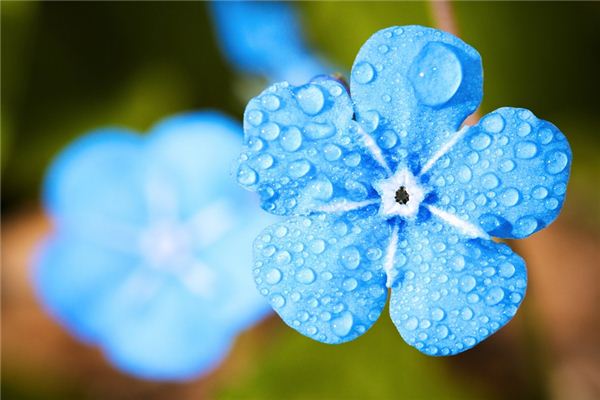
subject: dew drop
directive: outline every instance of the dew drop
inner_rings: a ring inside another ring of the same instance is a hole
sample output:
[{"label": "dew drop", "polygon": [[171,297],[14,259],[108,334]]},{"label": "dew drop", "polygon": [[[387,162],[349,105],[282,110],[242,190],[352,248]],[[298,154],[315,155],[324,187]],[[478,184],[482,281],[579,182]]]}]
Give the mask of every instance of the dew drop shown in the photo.
[{"label": "dew drop", "polygon": [[307,160],[301,159],[302,160],[298,160],[291,163],[288,170],[289,173],[292,178],[300,178],[304,176],[310,171],[311,165]]},{"label": "dew drop", "polygon": [[439,308],[434,308],[431,312],[431,316],[434,321],[441,321],[445,316],[445,312],[443,309]]},{"label": "dew drop", "polygon": [[277,294],[278,295],[273,295],[270,299],[271,304],[276,308],[280,308],[284,306],[286,302],[285,303],[285,299],[282,296]]},{"label": "dew drop", "polygon": [[260,136],[267,140],[272,140],[276,139],[279,135],[280,131],[280,126],[273,122],[269,122],[265,124],[264,124],[260,130]]},{"label": "dew drop", "polygon": [[462,277],[461,278],[459,282],[459,283],[461,290],[465,292],[469,292],[474,289],[476,285],[476,281],[474,277],[470,275],[466,275]]},{"label": "dew drop", "polygon": [[359,266],[361,259],[360,253],[357,248],[353,246],[350,246],[343,249],[340,253],[340,261],[343,266],[349,269],[355,269]]},{"label": "dew drop", "polygon": [[374,79],[375,75],[375,71],[373,67],[370,63],[366,62],[360,62],[352,69],[352,75],[355,81],[360,84],[366,84],[370,82]]},{"label": "dew drop", "polygon": [[499,303],[504,297],[504,292],[502,288],[498,287],[492,287],[487,293],[485,297],[485,300],[486,304],[491,305],[495,305]]},{"label": "dew drop", "polygon": [[520,194],[518,190],[514,188],[509,188],[502,192],[499,198],[499,201],[505,206],[510,207],[516,205],[520,200]]},{"label": "dew drop", "polygon": [[309,247],[310,251],[314,253],[315,254],[320,254],[324,252],[326,246],[325,241],[324,241],[320,239],[315,239],[310,242]]},{"label": "dew drop", "polygon": [[325,99],[324,95],[322,91],[318,86],[314,85],[309,85],[299,89],[297,95],[297,99],[301,109],[308,115],[316,115],[321,112],[323,108],[325,103]]},{"label": "dew drop", "polygon": [[465,260],[463,256],[459,255],[458,255],[452,259],[452,268],[456,271],[460,271],[464,269],[465,265]]},{"label": "dew drop", "polygon": [[418,326],[419,321],[418,320],[416,317],[410,317],[405,323],[405,328],[411,331],[415,330]]},{"label": "dew drop", "polygon": [[437,42],[429,42],[420,52],[415,59],[408,72],[408,77],[419,100],[424,104],[430,106],[439,106],[445,104],[456,94],[463,80],[463,73],[461,63],[457,55],[450,46]]},{"label": "dew drop", "polygon": [[337,146],[333,144],[329,144],[325,146],[323,150],[325,159],[328,161],[334,161],[338,160],[341,156],[342,154],[342,150]]},{"label": "dew drop", "polygon": [[491,137],[487,134],[483,132],[480,132],[476,134],[470,139],[470,145],[473,149],[478,151],[483,150],[488,147],[491,143]]},{"label": "dew drop", "polygon": [[254,126],[258,126],[262,123],[264,119],[264,115],[261,111],[254,109],[255,110],[250,110],[246,115],[247,120],[250,124]]},{"label": "dew drop", "polygon": [[291,127],[285,131],[281,136],[280,141],[281,147],[285,150],[289,152],[293,152],[297,150],[301,147],[302,143],[302,135],[300,130],[296,127]]},{"label": "dew drop", "polygon": [[267,272],[265,276],[265,280],[267,283],[272,285],[277,283],[280,282],[282,275],[280,270],[276,268],[274,268]]},{"label": "dew drop", "polygon": [[332,320],[331,324],[333,332],[339,337],[343,337],[349,334],[353,326],[354,322],[353,314],[348,311],[344,311],[339,317]]},{"label": "dew drop", "polygon": [[257,162],[258,167],[262,169],[267,169],[271,167],[273,165],[274,161],[273,157],[269,154],[264,153],[258,156],[256,160]]},{"label": "dew drop", "polygon": [[347,291],[353,291],[358,286],[358,282],[353,278],[349,278],[345,280],[344,280],[342,284],[343,289]]},{"label": "dew drop", "polygon": [[514,274],[516,271],[515,267],[512,263],[508,262],[505,262],[500,265],[499,270],[499,274],[504,278],[511,278]]},{"label": "dew drop", "polygon": [[257,175],[255,171],[251,168],[244,164],[242,164],[239,168],[237,174],[237,181],[242,185],[250,185],[254,184],[257,180]]},{"label": "dew drop", "polygon": [[461,316],[464,320],[468,320],[472,319],[473,315],[473,312],[471,308],[467,307],[466,307],[461,310]]},{"label": "dew drop", "polygon": [[531,131],[531,127],[528,123],[524,122],[523,123],[519,125],[519,127],[517,131],[517,134],[522,137],[527,136]]},{"label": "dew drop", "polygon": [[514,170],[515,166],[516,166],[513,160],[508,159],[501,162],[500,167],[501,172],[502,172],[506,173],[511,171]]},{"label": "dew drop", "polygon": [[331,124],[327,123],[310,123],[305,126],[304,131],[305,135],[310,139],[315,140],[324,139],[333,136],[336,132],[335,126]]},{"label": "dew drop", "polygon": [[275,111],[279,109],[281,104],[279,97],[273,94],[267,94],[263,96],[262,95],[261,102],[264,108],[270,111]]},{"label": "dew drop", "polygon": [[484,188],[490,190],[496,188],[499,184],[499,180],[496,174],[490,172],[485,174],[481,177],[481,183]]},{"label": "dew drop", "polygon": [[564,152],[560,151],[556,151],[549,154],[546,158],[546,171],[551,174],[557,174],[563,171],[566,167],[568,163],[568,157]]},{"label": "dew drop", "polygon": [[470,168],[464,165],[459,168],[458,175],[458,180],[463,183],[466,183],[470,181],[472,177],[472,172]]},{"label": "dew drop", "polygon": [[517,220],[515,224],[515,232],[522,236],[526,236],[531,234],[535,231],[538,226],[538,223],[536,219],[532,217],[524,217]]},{"label": "dew drop", "polygon": [[500,133],[504,129],[505,123],[504,118],[500,114],[494,113],[485,117],[482,122],[482,126],[487,132],[494,133]]},{"label": "dew drop", "polygon": [[538,148],[536,144],[530,141],[523,141],[525,142],[520,142],[516,144],[515,151],[515,157],[523,159],[529,159],[534,157],[538,153]]},{"label": "dew drop", "polygon": [[277,264],[282,265],[290,263],[291,259],[291,257],[290,253],[284,250],[280,251],[275,254],[275,261]]},{"label": "dew drop", "polygon": [[448,328],[444,325],[440,325],[436,327],[436,331],[437,335],[440,339],[443,339],[447,337],[449,333],[449,332]]},{"label": "dew drop", "polygon": [[533,188],[532,193],[531,193],[533,198],[539,200],[546,198],[548,194],[548,189],[543,186],[537,186]]},{"label": "dew drop", "polygon": [[305,268],[297,272],[296,276],[295,276],[297,281],[303,284],[310,284],[314,282],[315,280],[315,275],[314,271],[310,268]]},{"label": "dew drop", "polygon": [[311,197],[315,199],[324,201],[328,200],[332,197],[333,193],[333,188],[332,184],[328,179],[323,177],[324,178],[311,182],[308,188],[308,192]]}]

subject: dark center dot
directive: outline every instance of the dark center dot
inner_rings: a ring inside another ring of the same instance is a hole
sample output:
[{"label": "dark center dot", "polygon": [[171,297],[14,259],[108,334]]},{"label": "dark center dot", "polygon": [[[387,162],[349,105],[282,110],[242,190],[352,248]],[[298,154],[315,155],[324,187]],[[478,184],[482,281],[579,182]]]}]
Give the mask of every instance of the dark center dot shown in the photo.
[{"label": "dark center dot", "polygon": [[395,198],[396,202],[403,205],[408,203],[409,199],[409,195],[404,186],[402,186],[396,191],[395,196]]}]

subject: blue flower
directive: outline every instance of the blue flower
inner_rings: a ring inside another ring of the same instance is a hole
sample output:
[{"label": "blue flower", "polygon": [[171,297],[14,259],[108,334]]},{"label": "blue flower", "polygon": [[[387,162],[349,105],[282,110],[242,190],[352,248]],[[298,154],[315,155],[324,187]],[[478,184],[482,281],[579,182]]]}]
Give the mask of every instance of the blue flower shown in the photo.
[{"label": "blue flower", "polygon": [[304,41],[300,25],[293,7],[282,2],[228,1],[217,1],[210,4],[217,35],[221,49],[232,65],[244,72],[263,76],[273,81],[285,80],[294,83],[302,83],[317,75],[322,74],[324,70],[323,64],[307,47]]},{"label": "blue flower", "polygon": [[237,186],[229,177],[229,163],[240,151],[241,126],[220,114],[206,112],[176,116],[159,123],[146,138],[122,129],[105,129],[90,133],[67,148],[53,163],[46,178],[44,192],[45,206],[57,230],[44,244],[36,260],[35,283],[40,298],[50,311],[81,339],[101,347],[112,362],[125,371],[145,378],[158,379],[184,379],[208,372],[224,358],[237,334],[266,315],[271,309],[254,287],[249,269],[252,258],[250,242],[274,218],[262,213],[255,213],[256,199]]},{"label": "blue flower", "polygon": [[524,261],[507,246],[490,238],[524,238],[547,226],[557,217],[565,196],[572,154],[565,136],[554,126],[524,109],[501,108],[483,117],[477,125],[460,127],[466,117],[477,109],[482,96],[482,66],[478,52],[455,36],[431,28],[410,26],[388,28],[374,34],[360,50],[352,68],[350,88],[353,97],[339,81],[323,78],[298,87],[277,83],[249,102],[245,114],[245,148],[239,160],[237,179],[243,186],[260,194],[262,207],[271,213],[291,217],[264,230],[254,243],[254,276],[259,289],[286,323],[304,335],[325,343],[342,343],[356,338],[372,326],[383,310],[390,288],[390,316],[404,340],[428,355],[453,355],[469,349],[502,327],[514,316],[525,294],[527,279]]}]

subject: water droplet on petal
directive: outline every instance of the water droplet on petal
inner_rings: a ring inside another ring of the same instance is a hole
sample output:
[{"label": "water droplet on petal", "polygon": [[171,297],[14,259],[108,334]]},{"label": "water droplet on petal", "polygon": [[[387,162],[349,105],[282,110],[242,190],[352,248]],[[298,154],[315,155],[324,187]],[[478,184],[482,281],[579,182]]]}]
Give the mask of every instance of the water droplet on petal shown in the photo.
[{"label": "water droplet on petal", "polygon": [[311,165],[307,160],[301,159],[302,160],[295,161],[290,164],[288,171],[291,177],[294,178],[300,178],[304,176],[310,171]]},{"label": "water droplet on petal", "polygon": [[420,52],[415,59],[408,72],[408,76],[418,98],[422,103],[431,106],[437,106],[445,104],[456,94],[463,80],[463,74],[461,62],[453,49],[448,45],[437,42],[429,42]]},{"label": "water droplet on petal", "polygon": [[300,130],[296,127],[291,127],[285,131],[282,135],[280,139],[281,147],[285,150],[289,152],[293,152],[299,149],[302,144],[302,135]]},{"label": "water droplet on petal", "polygon": [[279,97],[273,94],[267,94],[263,96],[262,95],[261,102],[264,108],[270,111],[275,111],[279,109],[281,104]]},{"label": "water droplet on petal", "polygon": [[309,85],[299,89],[297,94],[297,98],[301,109],[308,115],[317,115],[323,108],[325,103],[325,99],[324,95],[322,91],[318,86],[314,85]]},{"label": "water droplet on petal", "polygon": [[481,177],[481,183],[484,188],[490,190],[496,188],[499,184],[499,180],[496,174],[490,172],[485,174]]},{"label": "water droplet on petal", "polygon": [[355,289],[358,285],[358,282],[353,278],[349,278],[345,280],[344,280],[342,284],[342,287],[347,291],[351,291]]},{"label": "water droplet on petal", "polygon": [[335,126],[331,124],[327,123],[310,123],[305,126],[304,131],[305,135],[310,139],[315,140],[324,139],[333,136],[336,132]]},{"label": "water droplet on petal", "polygon": [[325,248],[326,245],[324,241],[320,239],[316,239],[312,241],[311,241],[309,245],[309,250],[315,254],[320,254],[324,252]]},{"label": "water droplet on petal", "polygon": [[518,236],[527,236],[531,234],[535,231],[538,226],[538,223],[536,219],[532,217],[524,217],[517,220],[514,227],[514,231],[520,235]]},{"label": "water droplet on petal", "polygon": [[352,76],[356,82],[362,84],[366,84],[370,82],[374,79],[375,75],[375,71],[373,67],[370,63],[366,62],[360,62],[352,69]]},{"label": "water droplet on petal", "polygon": [[267,272],[265,276],[265,280],[267,283],[272,285],[277,283],[280,282],[282,275],[280,270],[276,268],[274,268]]},{"label": "water droplet on petal", "polygon": [[458,174],[458,178],[460,182],[465,183],[469,182],[471,180],[472,176],[472,172],[470,168],[464,165],[459,168]]},{"label": "water droplet on petal", "polygon": [[475,150],[479,151],[484,149],[488,147],[491,143],[491,138],[488,134],[481,132],[480,132],[476,134],[470,139],[470,146]]},{"label": "water droplet on petal", "polygon": [[314,271],[310,268],[305,268],[296,273],[296,280],[299,282],[303,284],[310,284],[315,281],[315,275]]},{"label": "water droplet on petal", "polygon": [[360,253],[357,248],[353,246],[350,246],[343,249],[340,253],[340,261],[343,266],[349,269],[355,269],[359,266],[361,259]]},{"label": "water droplet on petal", "polygon": [[258,167],[262,169],[266,169],[270,168],[273,164],[274,160],[272,156],[268,154],[265,153],[258,156],[256,160],[257,162]]},{"label": "water droplet on petal", "polygon": [[343,337],[349,334],[353,326],[354,322],[353,314],[348,311],[344,311],[337,319],[332,320],[331,324],[333,332],[339,337]]},{"label": "water droplet on petal", "polygon": [[276,139],[279,135],[280,131],[280,126],[273,122],[269,122],[265,124],[264,124],[260,130],[260,136],[267,140],[272,140]]},{"label": "water droplet on petal", "polygon": [[553,174],[557,174],[563,171],[566,167],[568,163],[568,157],[564,152],[560,151],[556,151],[549,154],[546,158],[546,169],[548,173]]},{"label": "water droplet on petal", "polygon": [[505,262],[501,264],[499,268],[499,275],[505,278],[511,278],[514,274],[516,271],[515,267],[512,263],[508,262]]},{"label": "water droplet on petal", "polygon": [[324,147],[323,152],[324,150],[324,156],[327,161],[334,161],[338,160],[341,156],[342,154],[342,150],[337,146],[333,144],[329,144]]},{"label": "water droplet on petal", "polygon": [[516,166],[513,160],[508,159],[503,161],[502,161],[500,165],[500,170],[505,173],[514,170],[515,166]]},{"label": "water droplet on petal", "polygon": [[280,308],[284,306],[285,304],[285,300],[282,296],[277,294],[278,295],[273,295],[270,300],[271,304],[276,308]]},{"label": "water droplet on petal", "polygon": [[499,303],[503,299],[505,295],[503,289],[499,287],[492,287],[487,293],[485,297],[485,300],[486,304],[490,305],[494,305]]},{"label": "water droplet on petal", "polygon": [[460,288],[465,292],[469,292],[474,289],[476,285],[476,281],[475,278],[469,275],[464,275],[466,276],[462,276],[459,282]]},{"label": "water droplet on petal", "polygon": [[257,180],[257,175],[255,171],[251,168],[244,164],[242,164],[239,168],[237,174],[237,181],[242,185],[250,185],[254,184]]},{"label": "water droplet on petal", "polygon": [[503,118],[500,114],[494,113],[485,117],[481,123],[483,128],[488,132],[493,133],[497,133],[501,132],[504,128],[505,122]]},{"label": "water droplet on petal", "polygon": [[254,126],[258,126],[262,123],[264,119],[264,115],[261,111],[254,109],[255,110],[250,110],[246,115],[247,120],[250,124]]},{"label": "water droplet on petal", "polygon": [[439,308],[434,308],[431,312],[431,316],[434,321],[441,321],[445,316],[445,312],[443,309]]},{"label": "water droplet on petal", "polygon": [[308,193],[315,199],[324,201],[328,200],[332,197],[333,193],[333,187],[330,181],[326,178],[321,178],[321,179],[311,182],[308,188]]},{"label": "water droplet on petal", "polygon": [[382,133],[379,137],[377,142],[382,149],[390,149],[396,145],[398,140],[397,136],[394,131],[390,130],[387,130]]},{"label": "water droplet on petal", "polygon": [[528,159],[532,158],[537,154],[538,150],[537,145],[530,141],[524,141],[517,144],[515,148],[515,157],[523,159]]},{"label": "water droplet on petal", "polygon": [[519,191],[514,188],[509,188],[502,192],[499,198],[500,202],[504,205],[509,207],[512,206],[516,205],[519,201],[520,199],[520,195]]},{"label": "water droplet on petal", "polygon": [[414,330],[418,327],[418,323],[419,323],[418,319],[414,317],[409,317],[405,323],[405,328],[412,331],[413,330]]}]

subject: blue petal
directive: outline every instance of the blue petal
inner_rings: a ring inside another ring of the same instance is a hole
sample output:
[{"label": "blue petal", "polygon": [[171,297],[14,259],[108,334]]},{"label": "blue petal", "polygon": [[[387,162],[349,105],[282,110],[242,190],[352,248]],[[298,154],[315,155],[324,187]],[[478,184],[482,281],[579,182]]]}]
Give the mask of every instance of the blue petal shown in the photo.
[{"label": "blue petal", "polygon": [[352,69],[351,90],[357,113],[357,118],[373,136],[384,150],[390,163],[394,166],[406,158],[410,152],[420,157],[416,162],[423,164],[461,124],[465,118],[476,110],[482,98],[482,71],[481,60],[477,51],[453,35],[435,29],[418,26],[390,27],[375,33],[363,46],[357,56]]},{"label": "blue petal", "polygon": [[213,18],[217,29],[219,41],[224,54],[235,67],[245,72],[262,75],[272,81],[288,81],[295,84],[303,83],[318,75],[326,72],[325,68],[319,60],[306,48],[298,19],[293,6],[278,2],[262,2],[232,1],[230,2],[212,2],[211,7]]},{"label": "blue petal", "polygon": [[131,299],[117,297],[113,302],[128,308],[127,317],[114,325],[109,333],[102,339],[102,346],[110,360],[120,368],[132,374],[149,379],[188,379],[211,372],[228,353],[235,333],[226,325],[221,325],[215,315],[219,310],[207,313],[205,305],[187,291],[183,290],[175,283],[164,282],[147,301],[140,302],[133,307]]},{"label": "blue petal", "polygon": [[74,227],[83,225],[105,230],[107,224],[113,223],[111,229],[114,236],[119,235],[114,228],[115,223],[122,228],[121,232],[144,223],[146,219],[146,202],[141,183],[144,172],[142,161],[142,138],[127,131],[119,129],[105,129],[95,131],[76,141],[58,156],[49,169],[44,184],[44,203],[50,215],[62,226]]},{"label": "blue petal", "polygon": [[468,239],[459,235],[449,226],[432,219],[420,225],[412,225],[402,232],[396,263],[399,273],[397,282],[392,288],[390,311],[393,322],[406,342],[428,355],[453,355],[471,348],[505,325],[515,314],[525,294],[527,279],[524,261],[506,245],[483,239]]},{"label": "blue petal", "polygon": [[38,295],[46,307],[61,321],[80,338],[87,341],[96,341],[105,329],[97,315],[91,312],[106,296],[110,296],[116,286],[128,277],[139,262],[137,257],[123,253],[109,252],[93,243],[83,241],[76,236],[60,235],[45,242],[37,254],[34,276],[35,287]]},{"label": "blue petal", "polygon": [[369,209],[337,216],[326,214],[314,214],[309,217],[296,217],[268,228],[256,239],[254,247],[255,255],[255,278],[261,294],[267,296],[272,306],[286,323],[304,335],[324,343],[339,343],[349,341],[363,334],[378,318],[386,302],[387,290],[385,286],[386,276],[382,267],[390,232],[389,224],[375,216],[366,216],[366,213],[375,214],[375,206]]},{"label": "blue petal", "polygon": [[537,118],[529,110],[514,108],[501,108],[487,115],[475,126],[469,129],[465,136],[444,156],[437,161],[429,173],[429,182],[437,194],[438,207],[480,226],[491,235],[504,238],[524,238],[545,227],[557,217],[564,201],[570,170],[572,155],[568,140],[555,126],[548,122]]},{"label": "blue petal", "polygon": [[352,120],[353,110],[351,101],[345,89],[339,82],[329,79],[322,79],[297,88],[284,83],[275,84],[248,103],[245,115],[245,150],[240,158],[237,173],[238,182],[247,188],[260,193],[263,209],[278,215],[301,214],[310,212],[337,201],[363,201],[377,196],[370,183],[382,176],[383,171],[365,149],[361,132]]}]

